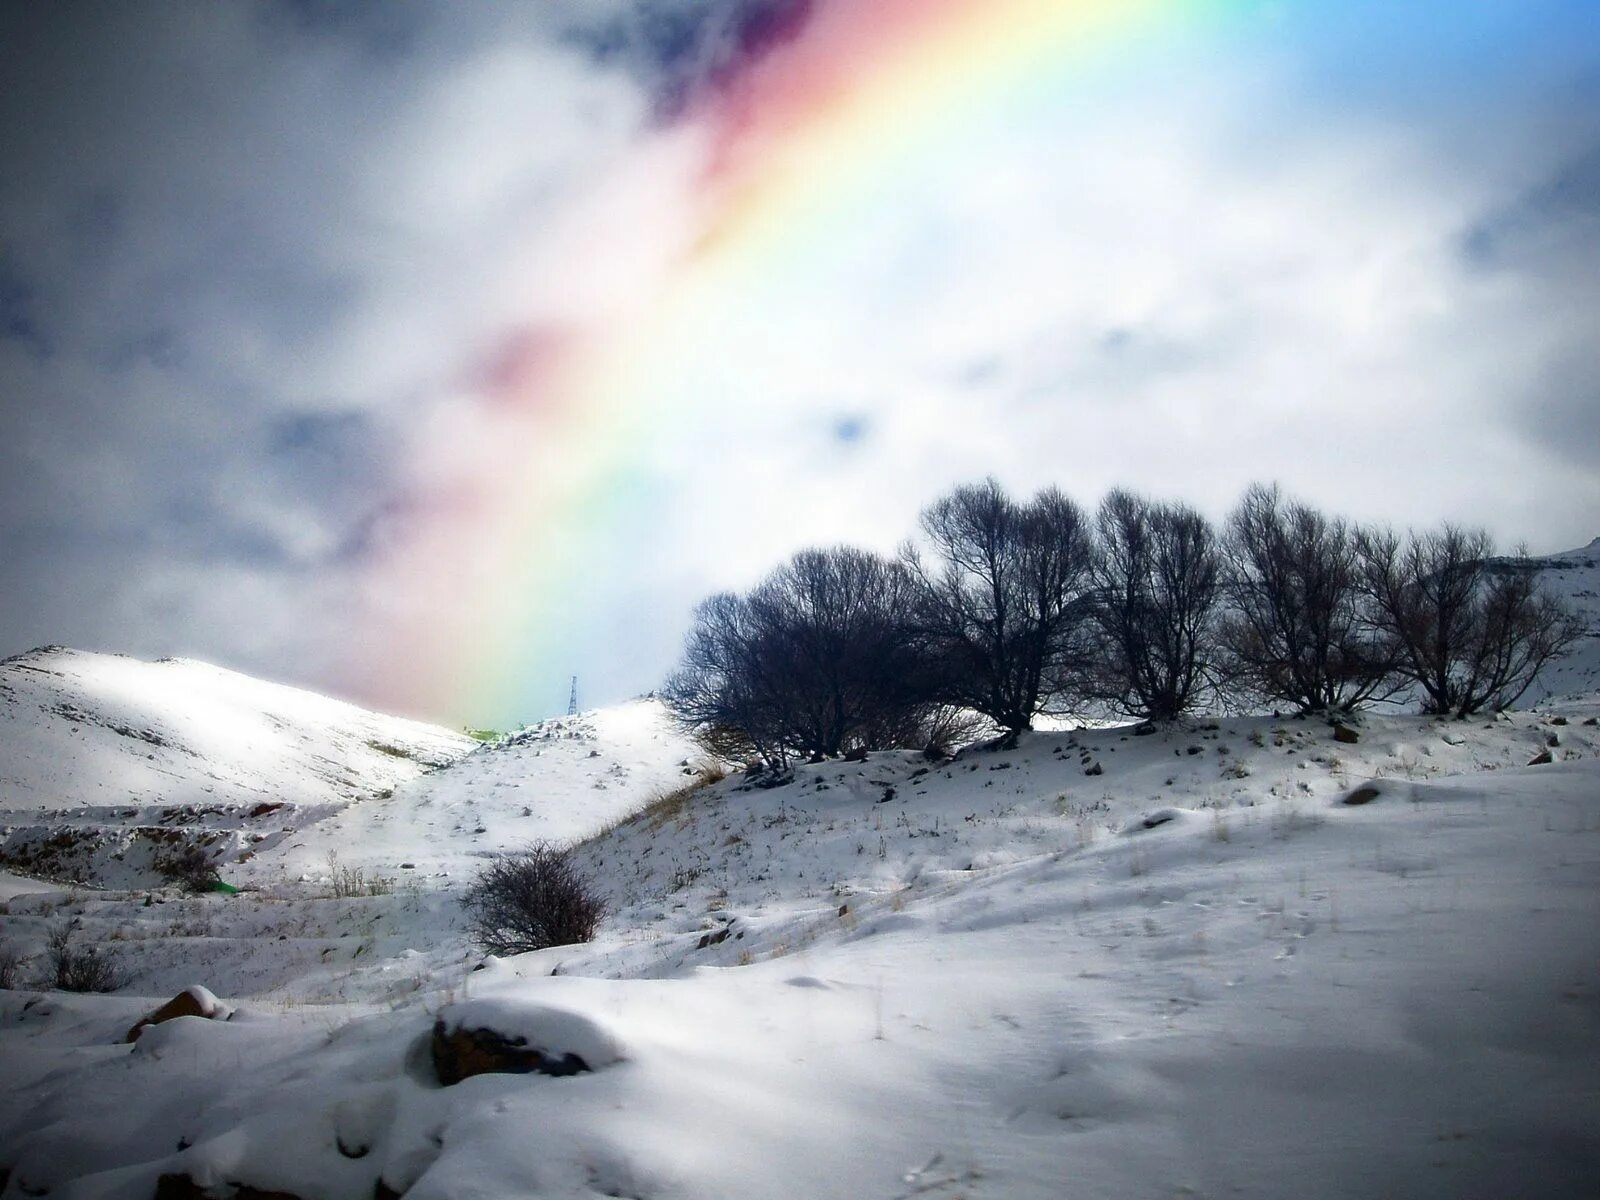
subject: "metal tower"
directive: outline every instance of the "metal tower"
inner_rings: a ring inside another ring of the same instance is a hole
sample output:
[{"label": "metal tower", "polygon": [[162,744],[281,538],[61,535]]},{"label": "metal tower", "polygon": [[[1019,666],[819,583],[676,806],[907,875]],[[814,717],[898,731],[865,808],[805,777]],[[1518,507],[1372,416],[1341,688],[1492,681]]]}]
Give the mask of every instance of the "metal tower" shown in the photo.
[{"label": "metal tower", "polygon": [[574,675],[571,682],[567,715],[574,716],[578,714],[577,684],[577,677]]}]

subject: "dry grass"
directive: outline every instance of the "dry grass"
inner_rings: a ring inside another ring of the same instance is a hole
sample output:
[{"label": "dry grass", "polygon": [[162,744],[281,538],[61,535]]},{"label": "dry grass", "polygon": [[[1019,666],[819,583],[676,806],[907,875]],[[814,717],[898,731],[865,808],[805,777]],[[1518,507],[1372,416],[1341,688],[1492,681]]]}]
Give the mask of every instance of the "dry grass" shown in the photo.
[{"label": "dry grass", "polygon": [[608,823],[578,844],[578,848],[590,846],[605,839],[625,827],[642,825],[647,832],[655,832],[670,824],[677,823],[681,826],[687,823],[691,798],[700,791],[727,778],[726,768],[719,762],[704,761],[696,766],[696,775],[677,787],[659,792],[639,808]]}]

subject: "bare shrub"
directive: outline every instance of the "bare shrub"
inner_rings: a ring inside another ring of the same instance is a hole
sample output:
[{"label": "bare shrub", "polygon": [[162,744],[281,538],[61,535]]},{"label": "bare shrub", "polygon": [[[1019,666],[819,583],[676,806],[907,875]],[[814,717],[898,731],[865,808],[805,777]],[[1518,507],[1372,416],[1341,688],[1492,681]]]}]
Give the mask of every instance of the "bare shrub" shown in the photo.
[{"label": "bare shrub", "polygon": [[200,845],[189,843],[160,857],[153,862],[153,869],[165,880],[192,894],[201,894],[211,892],[220,881],[220,875],[215,865]]},{"label": "bare shrub", "polygon": [[340,862],[336,851],[330,851],[327,858],[332,896],[337,899],[384,895],[393,891],[394,879],[380,876],[369,878],[363,868],[344,865]]},{"label": "bare shrub", "polygon": [[929,709],[909,745],[920,747],[927,757],[936,759],[952,757],[956,752],[992,733],[994,727],[989,719],[978,713],[951,705],[937,705]]},{"label": "bare shrub", "polygon": [[498,955],[511,955],[592,940],[606,910],[605,904],[575,867],[569,850],[542,841],[524,851],[503,855],[490,862],[466,890],[461,900],[467,915],[469,937],[486,952]]},{"label": "bare shrub", "polygon": [[76,939],[77,930],[70,924],[62,924],[53,929],[47,940],[46,959],[49,968],[48,985],[58,990],[82,993],[101,993],[115,991],[124,981],[122,974],[108,956],[93,944],[79,948]]},{"label": "bare shrub", "polygon": [[0,941],[0,990],[15,990],[21,981],[21,968],[26,960],[21,951],[10,941]]}]

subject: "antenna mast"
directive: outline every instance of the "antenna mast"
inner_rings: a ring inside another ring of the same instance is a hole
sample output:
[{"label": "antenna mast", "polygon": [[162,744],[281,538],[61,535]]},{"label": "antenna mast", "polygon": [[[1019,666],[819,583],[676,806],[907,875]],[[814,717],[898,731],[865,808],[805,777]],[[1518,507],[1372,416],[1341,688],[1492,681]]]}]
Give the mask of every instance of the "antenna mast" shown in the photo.
[{"label": "antenna mast", "polygon": [[567,713],[568,717],[578,715],[577,683],[577,678],[575,674],[572,678],[569,696],[569,703]]}]

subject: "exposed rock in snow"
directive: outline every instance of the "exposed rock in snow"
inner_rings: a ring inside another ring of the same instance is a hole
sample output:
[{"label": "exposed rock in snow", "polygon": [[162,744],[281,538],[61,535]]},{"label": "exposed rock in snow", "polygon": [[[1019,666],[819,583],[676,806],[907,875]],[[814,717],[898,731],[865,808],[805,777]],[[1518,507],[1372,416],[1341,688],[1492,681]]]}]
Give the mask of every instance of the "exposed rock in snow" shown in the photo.
[{"label": "exposed rock in snow", "polygon": [[147,1028],[181,1017],[195,1017],[213,1020],[227,1020],[232,1014],[232,1009],[220,1001],[209,990],[199,985],[192,985],[144,1017],[129,1030],[124,1040],[131,1043],[137,1041]]}]

